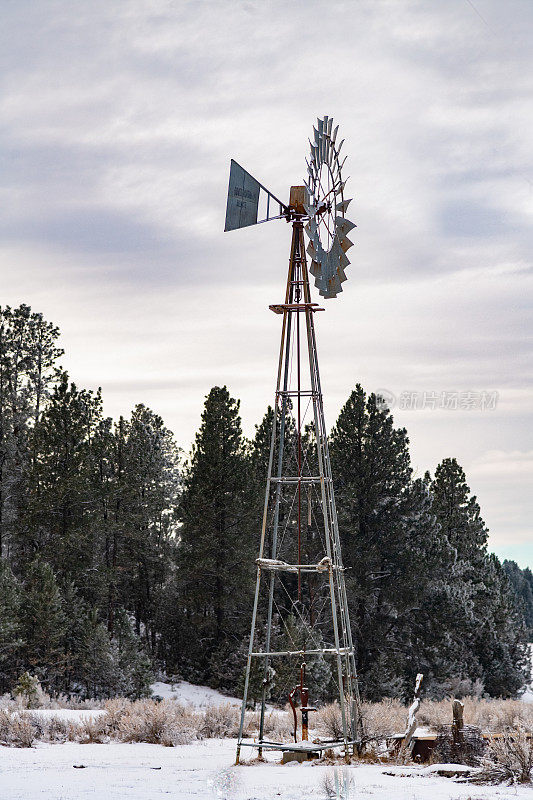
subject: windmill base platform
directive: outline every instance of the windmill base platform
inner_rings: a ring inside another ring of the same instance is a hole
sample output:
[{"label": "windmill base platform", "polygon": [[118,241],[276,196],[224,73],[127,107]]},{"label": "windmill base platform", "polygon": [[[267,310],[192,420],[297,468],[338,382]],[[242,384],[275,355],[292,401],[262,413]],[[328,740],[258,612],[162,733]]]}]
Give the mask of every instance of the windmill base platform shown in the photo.
[{"label": "windmill base platform", "polygon": [[321,753],[319,751],[311,750],[292,749],[283,751],[282,758],[282,764],[288,763],[294,761],[301,763],[308,760],[313,760],[320,757]]},{"label": "windmill base platform", "polygon": [[286,763],[294,760],[302,762],[319,758],[323,755],[324,751],[340,748],[346,749],[348,745],[352,750],[358,743],[354,741],[345,742],[344,740],[321,740],[317,742],[308,741],[304,741],[296,743],[276,742],[266,741],[264,740],[260,742],[249,742],[241,741],[240,747],[251,747],[256,748],[260,751],[265,750],[273,750],[282,752],[282,763]]}]

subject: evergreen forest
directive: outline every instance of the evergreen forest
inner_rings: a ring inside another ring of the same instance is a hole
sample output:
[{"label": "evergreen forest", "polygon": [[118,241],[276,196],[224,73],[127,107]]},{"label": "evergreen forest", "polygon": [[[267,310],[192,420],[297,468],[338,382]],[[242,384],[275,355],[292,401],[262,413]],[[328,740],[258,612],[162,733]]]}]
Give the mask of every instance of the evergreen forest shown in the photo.
[{"label": "evergreen forest", "polygon": [[[243,435],[238,402],[223,385],[209,390],[191,452],[181,450],[159,415],[140,403],[128,416],[113,420],[104,415],[101,393],[77,387],[62,368],[58,328],[27,306],[0,308],[0,693],[11,691],[25,671],[38,678],[48,693],[86,697],[146,697],[155,675],[208,685],[234,695],[241,691],[247,649],[273,410],[267,407],[251,441]],[[510,560],[502,563],[487,548],[488,531],[463,469],[451,453],[422,478],[412,474],[407,430],[395,426],[392,415],[376,396],[356,385],[329,434],[348,598],[362,694],[367,700],[410,696],[417,672],[424,673],[424,692],[434,698],[472,694],[500,697],[516,697],[528,676],[526,642],[533,640],[533,574]],[[316,694],[327,700],[333,693],[329,666],[315,665]],[[283,676],[271,676],[271,699],[286,702]]]}]

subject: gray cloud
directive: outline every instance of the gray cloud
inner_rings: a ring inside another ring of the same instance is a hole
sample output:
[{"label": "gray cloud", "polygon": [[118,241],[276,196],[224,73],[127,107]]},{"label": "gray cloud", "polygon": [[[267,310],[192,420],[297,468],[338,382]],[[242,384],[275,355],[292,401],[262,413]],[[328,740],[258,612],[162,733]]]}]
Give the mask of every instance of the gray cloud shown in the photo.
[{"label": "gray cloud", "polygon": [[[455,454],[470,473],[494,542],[523,545],[530,526],[530,477],[519,455],[533,449],[531,220],[533,212],[532,6],[520,1],[475,0],[483,21],[467,2],[431,3],[410,0],[256,2],[164,0],[77,4],[63,0],[5,3],[0,47],[1,183],[0,301],[30,303],[62,327],[66,365],[80,385],[103,386],[106,409],[115,416],[140,401],[152,404],[186,448],[199,421],[202,398],[213,383],[226,383],[242,400],[243,423],[250,434],[272,396],[279,321],[266,308],[282,295],[289,231],[283,222],[224,235],[223,227],[229,158],[234,157],[283,198],[303,174],[307,142],[315,115],[332,114],[342,125],[357,234],[344,293],[317,322],[328,418],[331,422],[357,379],[369,388],[437,390],[498,389],[501,398],[496,412],[473,414],[395,411],[397,421],[409,427],[416,469],[432,468],[445,455]],[[510,488],[507,478],[510,462],[517,465]]]}]

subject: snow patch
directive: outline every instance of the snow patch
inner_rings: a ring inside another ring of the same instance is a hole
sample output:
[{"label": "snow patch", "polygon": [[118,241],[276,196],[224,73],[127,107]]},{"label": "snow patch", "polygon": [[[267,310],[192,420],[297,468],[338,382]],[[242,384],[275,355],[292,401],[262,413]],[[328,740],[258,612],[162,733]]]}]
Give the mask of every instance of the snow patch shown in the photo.
[{"label": "snow patch", "polygon": [[183,680],[173,684],[158,681],[151,685],[152,696],[164,699],[171,699],[176,700],[184,704],[191,705],[198,708],[203,708],[212,705],[217,705],[228,704],[240,707],[242,702],[238,698],[226,696],[216,690],[206,686],[194,685]]},{"label": "snow patch", "polygon": [[[218,740],[214,739],[174,748],[162,747],[158,745],[113,743],[105,744],[40,744],[30,749],[18,748],[2,749],[0,761],[0,798],[7,800],[84,800],[91,798],[110,800],[158,800],[165,797],[187,800],[208,800],[212,798],[230,798],[234,800],[323,800],[323,780],[334,769],[318,762],[279,764],[279,754],[267,756],[267,763],[234,767],[236,740]],[[498,786],[471,787],[428,772],[426,767],[402,768],[403,776],[383,774],[383,765],[358,765],[345,768],[354,779],[355,785],[349,796],[351,800],[368,797],[372,800],[464,800],[468,797],[487,800],[524,800],[531,797],[531,788],[527,786],[506,787]]]},{"label": "snow patch", "polygon": [[62,720],[62,721],[79,723],[85,719],[94,719],[106,713],[104,709],[28,709],[27,712],[33,716],[47,720],[54,718]]}]

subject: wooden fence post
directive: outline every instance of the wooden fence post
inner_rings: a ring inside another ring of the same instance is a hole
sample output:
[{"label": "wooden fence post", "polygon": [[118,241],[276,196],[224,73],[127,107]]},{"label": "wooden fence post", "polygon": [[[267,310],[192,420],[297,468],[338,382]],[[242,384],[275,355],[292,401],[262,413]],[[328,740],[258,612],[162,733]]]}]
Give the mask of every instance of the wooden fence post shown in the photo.
[{"label": "wooden fence post", "polygon": [[454,699],[452,706],[453,715],[452,734],[454,745],[462,747],[464,743],[464,721],[463,717],[464,711],[464,705],[460,700]]},{"label": "wooden fence post", "polygon": [[417,726],[416,719],[416,715],[420,706],[420,693],[423,674],[418,673],[416,677],[414,697],[408,713],[408,719],[400,750],[400,755],[407,751],[411,752],[414,746],[412,739]]}]

